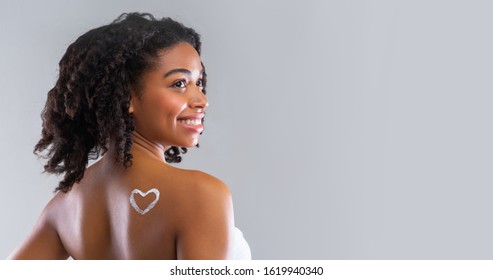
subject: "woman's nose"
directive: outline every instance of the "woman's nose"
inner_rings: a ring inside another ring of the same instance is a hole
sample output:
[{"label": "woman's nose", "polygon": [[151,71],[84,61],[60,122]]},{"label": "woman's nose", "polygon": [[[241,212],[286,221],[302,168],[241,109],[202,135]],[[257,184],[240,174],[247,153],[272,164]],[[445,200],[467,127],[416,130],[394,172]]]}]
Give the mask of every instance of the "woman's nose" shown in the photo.
[{"label": "woman's nose", "polygon": [[209,105],[208,101],[206,97],[203,92],[199,89],[194,93],[190,101],[190,106],[191,108],[195,108],[205,110]]}]

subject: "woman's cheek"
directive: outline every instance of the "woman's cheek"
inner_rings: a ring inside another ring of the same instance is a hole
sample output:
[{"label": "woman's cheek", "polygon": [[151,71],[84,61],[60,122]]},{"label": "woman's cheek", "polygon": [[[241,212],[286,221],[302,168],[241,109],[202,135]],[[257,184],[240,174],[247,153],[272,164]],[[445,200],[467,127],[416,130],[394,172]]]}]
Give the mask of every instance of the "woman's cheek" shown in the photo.
[{"label": "woman's cheek", "polygon": [[187,105],[185,99],[181,96],[175,93],[173,94],[169,94],[163,95],[163,98],[158,102],[160,103],[160,107],[164,109],[168,115],[177,116],[183,111],[186,109]]}]

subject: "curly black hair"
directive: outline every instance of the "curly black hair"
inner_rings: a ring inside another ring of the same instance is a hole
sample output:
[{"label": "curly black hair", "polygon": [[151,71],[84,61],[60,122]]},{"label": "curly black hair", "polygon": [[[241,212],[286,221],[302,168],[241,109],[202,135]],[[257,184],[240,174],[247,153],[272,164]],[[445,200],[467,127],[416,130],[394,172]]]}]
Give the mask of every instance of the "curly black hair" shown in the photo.
[{"label": "curly black hair", "polygon": [[[149,13],[124,13],[110,24],[93,29],[84,34],[69,46],[59,64],[59,76],[55,86],[48,93],[48,97],[42,115],[42,136],[34,149],[34,153],[49,160],[44,167],[45,172],[64,175],[55,191],[69,192],[73,184],[82,180],[89,159],[96,159],[107,152],[111,139],[115,145],[116,151],[115,161],[127,167],[131,165],[132,156],[129,151],[132,145],[132,133],[134,129],[134,121],[129,109],[132,91],[140,98],[142,89],[141,78],[143,73],[154,68],[159,52],[182,42],[188,42],[200,54],[201,47],[200,36],[197,32],[169,18],[157,19]],[[165,152],[166,162],[181,162],[180,153],[186,153],[186,148],[172,147]],[[46,150],[46,154],[40,155]]]}]

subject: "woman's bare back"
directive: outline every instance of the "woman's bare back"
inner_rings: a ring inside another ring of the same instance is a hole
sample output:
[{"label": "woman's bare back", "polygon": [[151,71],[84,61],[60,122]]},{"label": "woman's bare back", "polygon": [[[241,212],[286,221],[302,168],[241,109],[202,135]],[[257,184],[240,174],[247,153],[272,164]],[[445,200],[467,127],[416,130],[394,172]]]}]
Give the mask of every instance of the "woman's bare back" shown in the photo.
[{"label": "woman's bare back", "polygon": [[[216,178],[201,172],[179,169],[145,156],[138,149],[133,152],[134,156],[132,167],[126,168],[111,161],[112,157],[108,155],[87,169],[82,180],[67,193],[59,192],[46,207],[38,223],[45,223],[55,231],[66,255],[78,259],[133,259],[226,258],[230,232],[233,225],[231,198],[228,188]],[[133,195],[136,207],[142,210],[146,209],[155,200],[155,206],[143,215],[129,203],[133,189],[138,189],[144,194],[154,188],[159,194],[159,199],[153,191],[144,196],[137,193]],[[216,249],[211,251],[215,245]]]}]

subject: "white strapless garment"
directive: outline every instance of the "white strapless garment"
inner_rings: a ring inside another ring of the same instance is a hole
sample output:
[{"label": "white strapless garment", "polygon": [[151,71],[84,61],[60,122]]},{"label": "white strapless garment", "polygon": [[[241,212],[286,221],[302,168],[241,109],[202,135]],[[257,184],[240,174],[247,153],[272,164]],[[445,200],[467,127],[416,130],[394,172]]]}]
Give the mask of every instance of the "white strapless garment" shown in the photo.
[{"label": "white strapless garment", "polygon": [[233,242],[233,247],[231,248],[230,259],[233,260],[251,260],[251,253],[250,248],[242,233],[239,229],[235,227],[234,231]]}]

